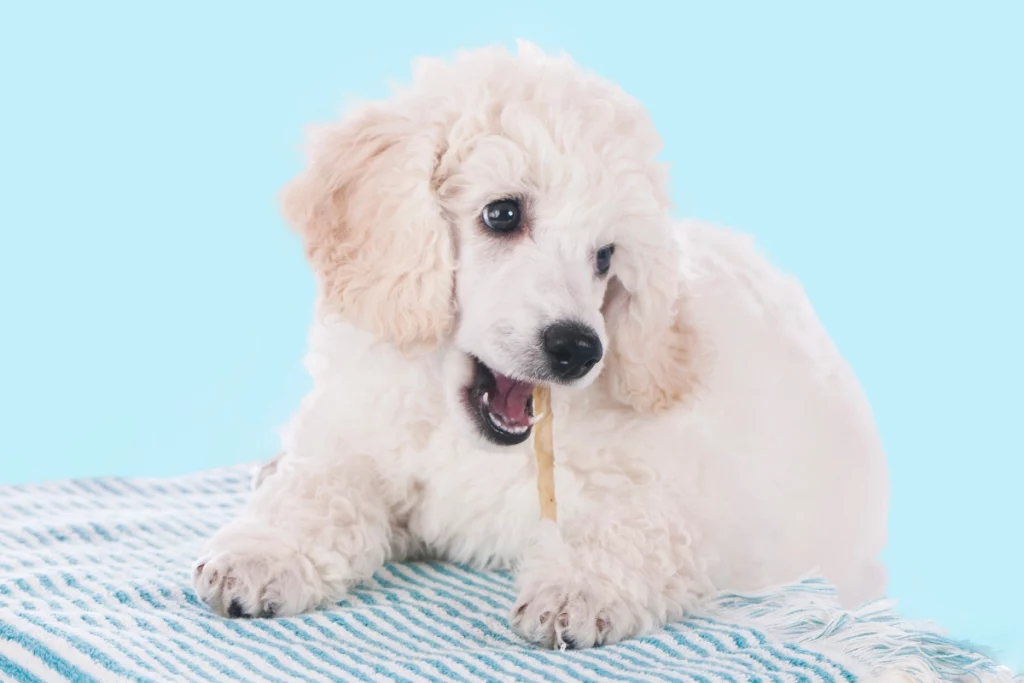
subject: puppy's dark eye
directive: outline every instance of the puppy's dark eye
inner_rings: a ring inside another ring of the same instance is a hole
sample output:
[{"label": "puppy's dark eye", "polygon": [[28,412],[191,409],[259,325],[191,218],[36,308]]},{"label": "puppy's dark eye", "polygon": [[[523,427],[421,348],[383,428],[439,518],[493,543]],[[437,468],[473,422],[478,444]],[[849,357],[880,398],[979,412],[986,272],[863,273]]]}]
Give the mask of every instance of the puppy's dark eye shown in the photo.
[{"label": "puppy's dark eye", "polygon": [[518,229],[521,219],[519,203],[515,200],[506,199],[490,203],[484,209],[482,213],[482,221],[489,230],[496,233],[511,233]]},{"label": "puppy's dark eye", "polygon": [[600,275],[606,274],[610,268],[612,256],[615,250],[615,244],[610,244],[598,250],[595,256],[595,266],[596,272]]}]

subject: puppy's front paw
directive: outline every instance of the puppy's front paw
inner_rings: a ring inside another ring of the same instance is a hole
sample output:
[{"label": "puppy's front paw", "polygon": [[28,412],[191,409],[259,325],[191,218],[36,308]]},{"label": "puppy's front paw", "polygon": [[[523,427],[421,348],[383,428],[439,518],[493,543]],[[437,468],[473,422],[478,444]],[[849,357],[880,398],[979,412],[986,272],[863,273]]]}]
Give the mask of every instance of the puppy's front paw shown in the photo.
[{"label": "puppy's front paw", "polygon": [[522,591],[511,613],[510,621],[513,629],[526,639],[546,648],[563,649],[585,648],[615,642],[628,635],[634,622],[628,610],[612,596],[567,582],[554,581],[541,584],[532,589]]},{"label": "puppy's front paw", "polygon": [[650,548],[645,546],[648,536],[641,534],[625,534],[615,525],[575,528],[569,525],[562,533],[554,524],[544,524],[521,560],[518,579],[520,593],[510,616],[511,627],[526,639],[544,647],[561,649],[582,648],[615,643],[627,638],[645,635],[680,617],[695,605],[710,587],[702,567],[689,550],[688,542],[674,542],[671,535],[664,533],[655,536]]},{"label": "puppy's front paw", "polygon": [[206,552],[193,566],[193,583],[197,596],[221,616],[234,617],[268,617],[293,615],[312,609],[323,602],[325,594],[319,576],[309,559],[286,545],[269,533],[225,529],[211,540]]}]

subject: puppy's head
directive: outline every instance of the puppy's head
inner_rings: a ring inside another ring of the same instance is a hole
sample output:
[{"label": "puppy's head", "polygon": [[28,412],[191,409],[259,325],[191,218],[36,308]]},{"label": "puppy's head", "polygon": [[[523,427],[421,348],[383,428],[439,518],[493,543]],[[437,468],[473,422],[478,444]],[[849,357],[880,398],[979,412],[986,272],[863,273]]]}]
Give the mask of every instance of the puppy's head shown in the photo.
[{"label": "puppy's head", "polygon": [[664,168],[655,159],[661,143],[644,109],[616,87],[580,71],[569,59],[549,57],[524,44],[516,56],[498,48],[461,54],[454,62],[424,61],[416,71],[413,88],[387,101],[367,104],[313,138],[307,170],[285,188],[283,214],[301,234],[321,288],[322,307],[408,352],[444,347],[449,353],[450,396],[472,429],[494,443],[508,445],[526,441],[532,420],[530,393],[537,382],[584,387],[596,382],[616,399],[639,411],[662,410],[681,398],[689,388],[688,341],[680,311],[679,244],[672,234]]}]

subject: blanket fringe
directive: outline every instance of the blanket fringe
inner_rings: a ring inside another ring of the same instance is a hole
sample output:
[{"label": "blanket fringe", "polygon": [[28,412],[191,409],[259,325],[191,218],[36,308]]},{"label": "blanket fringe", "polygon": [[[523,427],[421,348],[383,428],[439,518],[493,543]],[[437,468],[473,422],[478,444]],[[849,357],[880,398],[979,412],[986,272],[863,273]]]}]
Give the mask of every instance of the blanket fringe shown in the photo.
[{"label": "blanket fringe", "polygon": [[851,669],[865,680],[880,683],[1024,683],[1024,675],[1015,675],[1009,668],[997,664],[989,653],[969,643],[948,637],[939,628],[928,622],[906,620],[895,612],[895,601],[883,599],[870,602],[855,610],[846,610],[841,607],[834,587],[819,577],[807,577],[795,583],[755,592],[723,593],[713,600],[705,615],[716,620],[740,622],[778,638],[785,638],[805,648],[852,663]]}]

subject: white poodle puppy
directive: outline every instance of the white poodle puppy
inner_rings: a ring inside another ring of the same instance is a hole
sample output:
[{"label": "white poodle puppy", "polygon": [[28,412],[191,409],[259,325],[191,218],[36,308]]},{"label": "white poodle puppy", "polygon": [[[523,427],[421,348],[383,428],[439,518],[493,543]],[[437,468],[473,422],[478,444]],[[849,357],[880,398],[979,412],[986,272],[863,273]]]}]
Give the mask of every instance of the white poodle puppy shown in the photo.
[{"label": "white poodle puppy", "polygon": [[[284,190],[282,213],[301,235],[319,290],[307,364],[315,385],[283,435],[283,454],[263,469],[246,510],[212,538],[193,570],[196,593],[218,613],[232,617],[291,615],[337,600],[388,561],[429,557],[489,568],[515,568],[520,592],[509,618],[518,634],[544,647],[590,647],[644,634],[682,616],[715,589],[754,589],[819,570],[851,605],[883,594],[888,486],[883,450],[861,387],[816,318],[799,284],[770,266],[749,240],[719,228],[671,219],[666,166],[657,161],[661,141],[643,107],[617,87],[524,43],[515,54],[492,48],[417,65],[413,87],[385,101],[367,103],[312,139],[307,169]],[[540,522],[531,439],[533,388],[539,383],[552,387],[559,534]]]}]

